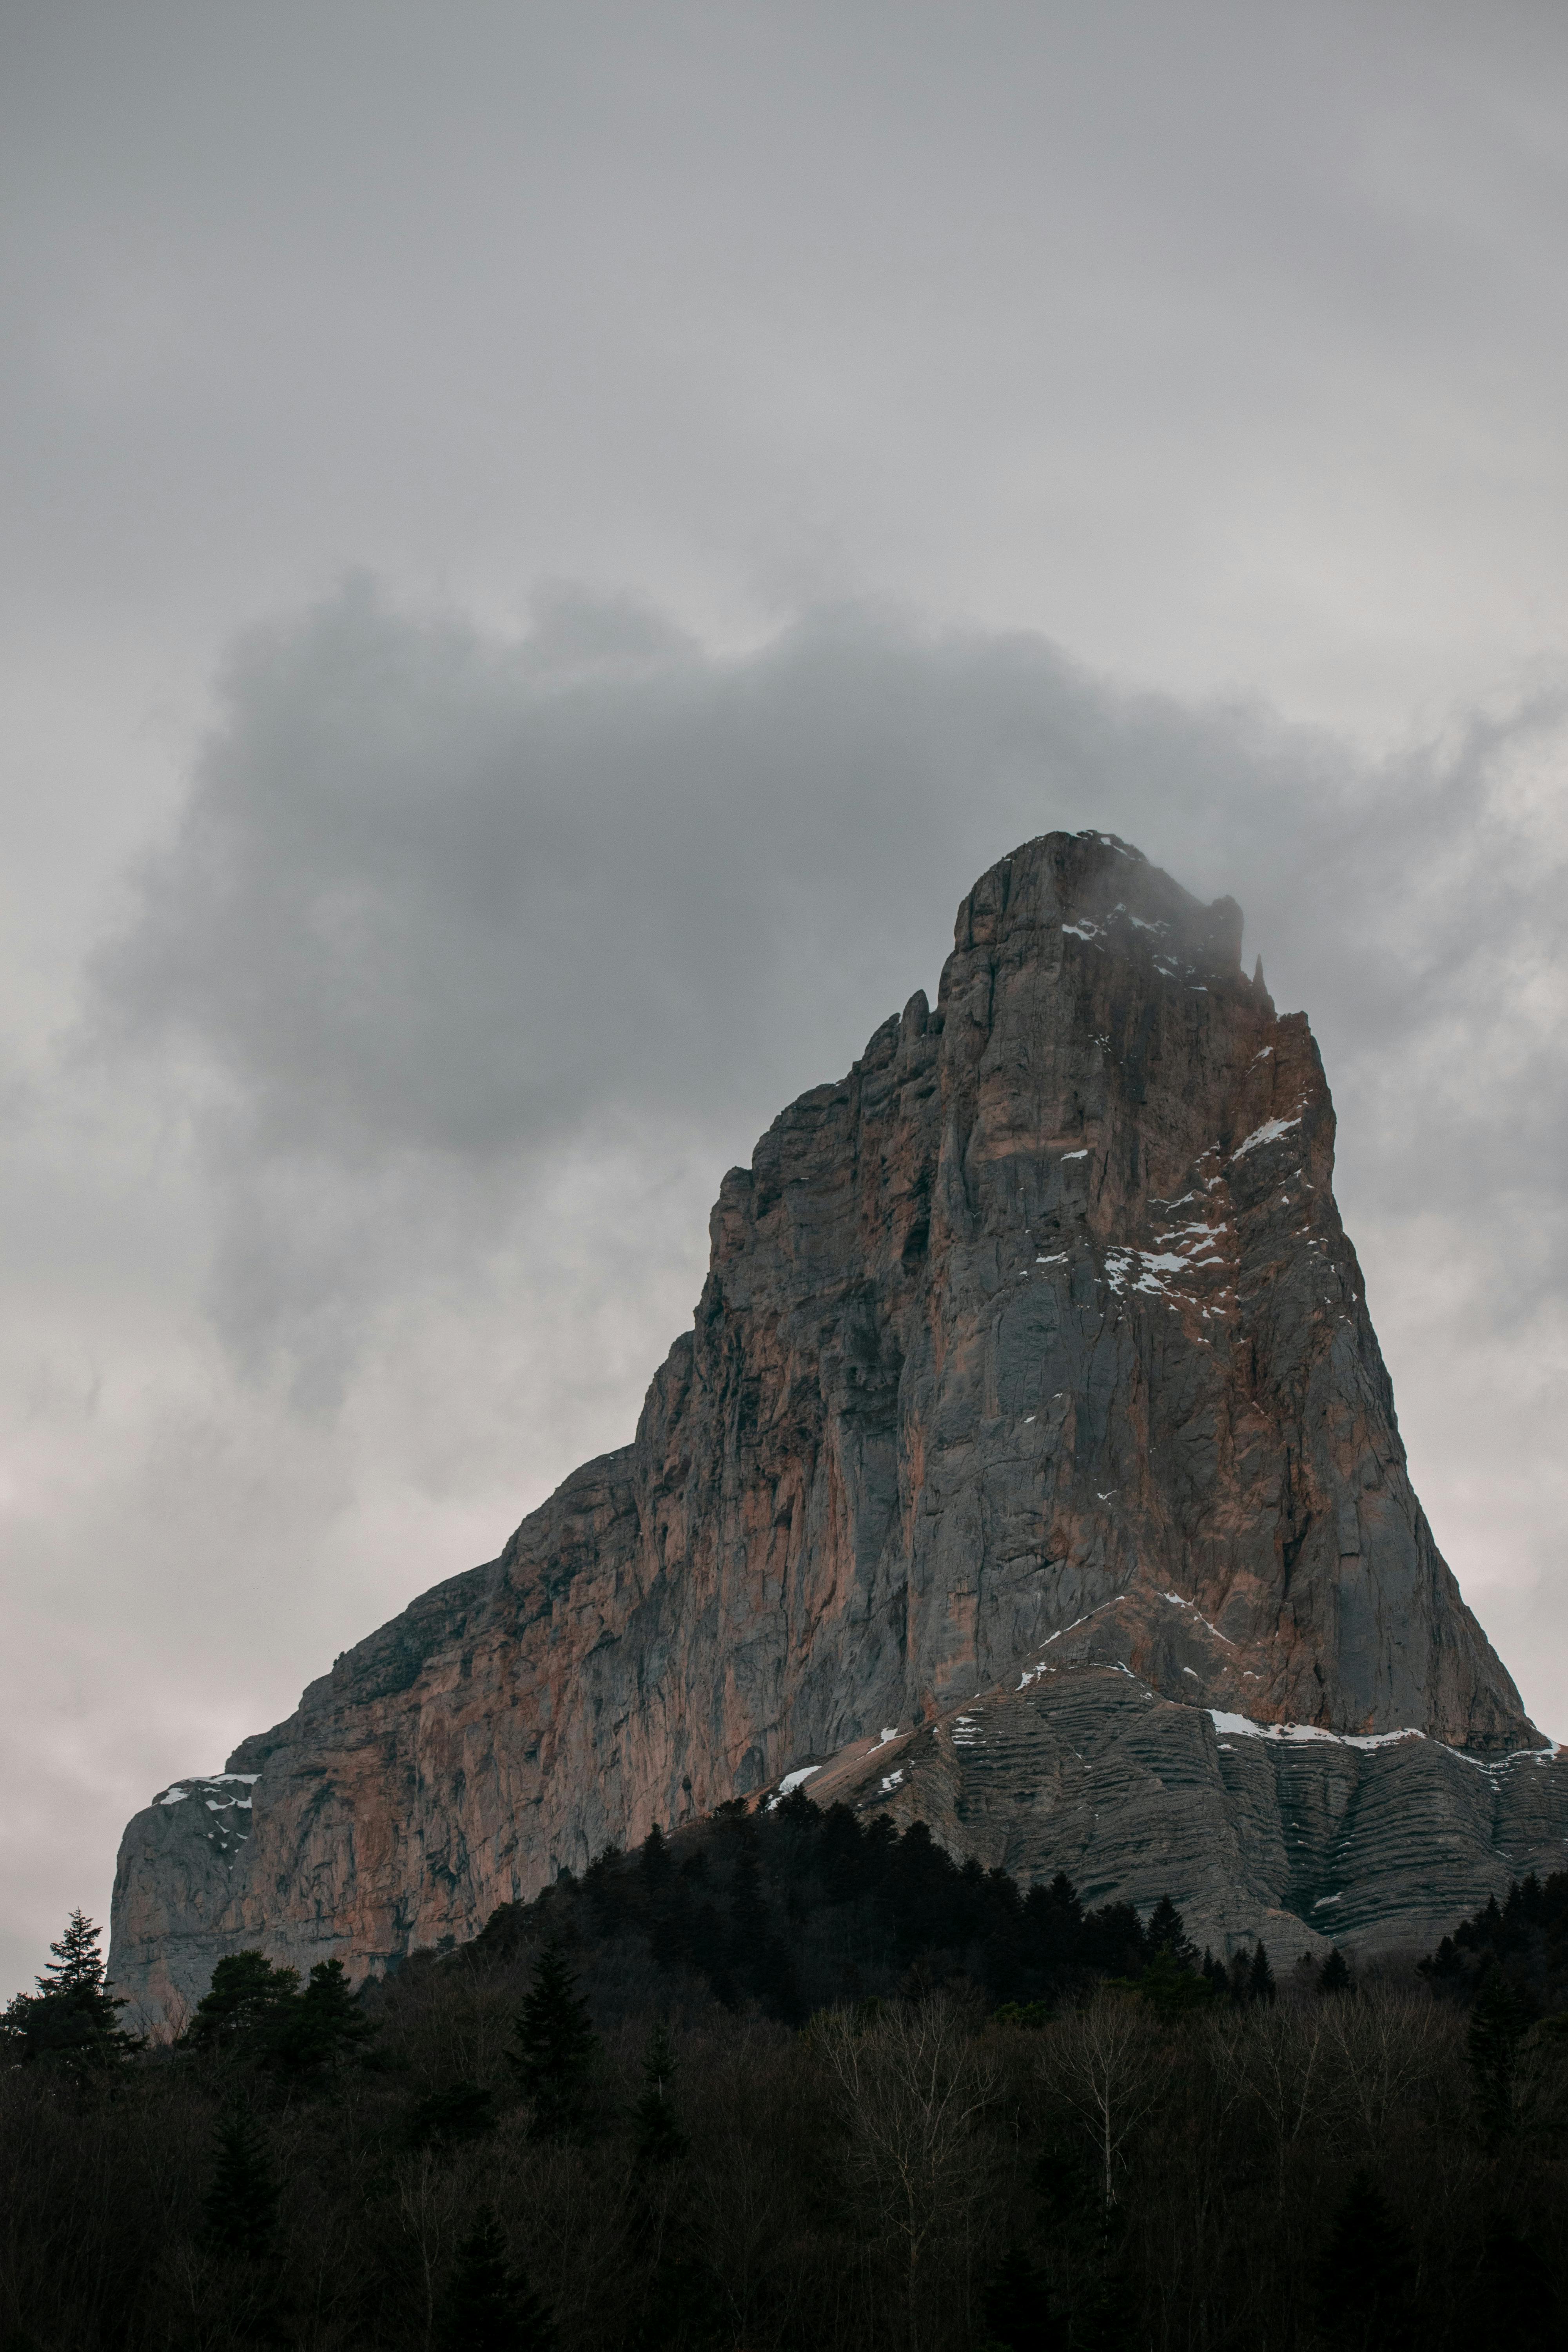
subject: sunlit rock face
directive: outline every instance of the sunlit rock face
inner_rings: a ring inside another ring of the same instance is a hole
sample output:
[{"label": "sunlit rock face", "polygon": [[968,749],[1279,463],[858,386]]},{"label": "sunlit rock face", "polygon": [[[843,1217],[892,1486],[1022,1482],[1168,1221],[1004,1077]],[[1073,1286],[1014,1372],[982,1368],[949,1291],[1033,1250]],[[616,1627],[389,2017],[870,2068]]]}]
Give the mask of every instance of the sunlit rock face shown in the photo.
[{"label": "sunlit rock face", "polygon": [[[1034,1876],[1085,1867],[1084,1821],[1108,1812],[1044,1736],[1021,1733],[1005,1801],[950,1728],[972,1700],[1007,1706],[1018,1726],[1058,1720],[1069,1688],[1107,1737],[1129,1703],[1202,1767],[1179,1838],[1158,1764],[1125,1743],[1116,1836],[1090,1834],[1096,1895],[1170,1891],[1231,1938],[1280,1915],[1310,1934],[1353,1880],[1346,1928],[1417,1933],[1412,1841],[1457,1773],[1446,1916],[1527,1865],[1560,1861],[1568,1810],[1563,1767],[1531,1763],[1527,1825],[1479,1802],[1540,1739],[1436,1549],[1406,1474],[1389,1384],[1331,1191],[1334,1113],[1305,1015],[1281,1015],[1239,962],[1241,912],[1229,899],[1205,906],[1111,835],[1051,834],[984,874],[963,903],[934,1011],[921,993],[877,1031],[847,1076],[792,1104],[720,1190],[703,1298],[650,1387],[634,1444],[578,1470],[487,1565],[446,1582],[336,1663],[286,1723],[241,1745],[228,1769],[253,1775],[249,1836],[213,1840],[204,1805],[155,1803],[127,1828],[114,1899],[115,1980],[155,2012],[200,1992],[218,1955],[252,1942],[300,1963],[338,1953],[358,1972],[476,1932],[490,1911],[594,1855],[830,1758],[857,1801],[908,1809],[910,1782],[861,1763],[886,1732],[922,1741],[926,1814],[951,1845]],[[1321,1880],[1291,1859],[1286,1742],[1224,1741],[1215,1713],[1253,1725],[1315,1727],[1340,1841]],[[1359,1846],[1357,1790],[1383,1775],[1394,1813]],[[1409,1730],[1427,1737],[1384,1749],[1343,1744]]]}]

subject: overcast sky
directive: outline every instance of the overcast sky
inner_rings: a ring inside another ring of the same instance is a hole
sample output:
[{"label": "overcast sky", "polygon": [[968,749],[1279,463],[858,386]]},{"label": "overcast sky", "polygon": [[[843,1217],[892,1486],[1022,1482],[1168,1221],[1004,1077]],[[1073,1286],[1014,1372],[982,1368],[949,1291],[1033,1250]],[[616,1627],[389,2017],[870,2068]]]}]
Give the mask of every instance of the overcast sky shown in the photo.
[{"label": "overcast sky", "polygon": [[1568,1735],[1564,891],[1568,861],[1568,17],[1559,5],[1048,4],[340,0],[7,0],[0,9],[0,775],[5,817],[0,1202],[0,1998],[27,1978],[73,1902],[104,1918],[120,1827],[157,1788],[282,1715],[331,1657],[434,1580],[485,1557],[577,1460],[629,1437],[645,1383],[697,1297],[716,1181],[795,1090],[844,1071],[879,1019],[938,976],[958,899],[984,866],[1056,824],[1117,830],[1200,892],[1236,894],[1279,1004],[1311,1013],[1341,1113],[1340,1188],[1436,1533],[1544,1728]]}]

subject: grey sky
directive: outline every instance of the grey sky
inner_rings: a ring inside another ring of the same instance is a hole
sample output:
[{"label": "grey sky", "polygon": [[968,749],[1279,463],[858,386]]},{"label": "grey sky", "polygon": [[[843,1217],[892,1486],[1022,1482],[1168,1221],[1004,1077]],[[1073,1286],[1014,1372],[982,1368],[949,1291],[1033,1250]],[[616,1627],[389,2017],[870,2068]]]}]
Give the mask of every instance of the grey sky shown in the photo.
[{"label": "grey sky", "polygon": [[123,1813],[291,1705],[302,1680],[424,1584],[483,1555],[576,1459],[628,1433],[643,1384],[696,1296],[714,1181],[793,1090],[845,1068],[877,1021],[939,971],[956,900],[984,864],[1052,823],[1107,824],[1199,889],[1238,896],[1279,1000],[1311,1012],[1341,1109],[1341,1187],[1436,1534],[1542,1720],[1568,1727],[1568,1612],[1558,1546],[1568,1271],[1563,1215],[1565,481],[1568,24],[1555,8],[1208,8],[317,5],[11,6],[0,29],[0,647],[7,838],[0,1412],[2,1993],[75,1899],[101,1913]]}]

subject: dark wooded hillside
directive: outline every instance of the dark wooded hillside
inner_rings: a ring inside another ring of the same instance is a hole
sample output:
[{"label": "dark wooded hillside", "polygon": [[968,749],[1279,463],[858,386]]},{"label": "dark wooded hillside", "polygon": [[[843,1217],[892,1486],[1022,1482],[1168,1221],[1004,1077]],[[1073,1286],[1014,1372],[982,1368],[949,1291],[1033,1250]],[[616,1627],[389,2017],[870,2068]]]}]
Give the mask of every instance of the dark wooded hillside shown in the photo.
[{"label": "dark wooded hillside", "polygon": [[0,2333],[8,2352],[226,2352],[231,2347],[697,2352],[1542,2352],[1563,2342],[1568,2204],[1568,2061],[1558,1965],[1568,1877],[1534,1885],[1459,1928],[1430,1962],[1367,1974],[1248,1949],[1225,1961],[1192,1951],[1175,1909],[1086,1908],[1065,1880],[1025,1892],[1003,1873],[953,1865],[919,1824],[901,1836],[794,1796],[769,1814],[736,1809],[497,1914],[474,1945],[419,1960],[355,1999],[332,1962],[299,1979],[253,1953],[226,1960],[178,2045],[137,2051],[105,1990],[91,1923],[74,1920],[39,1990],[6,2011],[0,2082]]}]

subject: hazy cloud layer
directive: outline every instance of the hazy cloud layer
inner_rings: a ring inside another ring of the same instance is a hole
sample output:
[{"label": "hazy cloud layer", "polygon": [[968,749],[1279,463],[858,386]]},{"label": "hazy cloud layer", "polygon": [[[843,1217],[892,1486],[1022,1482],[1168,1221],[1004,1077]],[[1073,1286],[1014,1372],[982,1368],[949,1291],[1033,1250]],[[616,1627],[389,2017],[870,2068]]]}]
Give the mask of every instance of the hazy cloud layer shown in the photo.
[{"label": "hazy cloud layer", "polygon": [[362,1273],[361,1250],[425,1268],[503,1223],[521,1185],[561,1150],[636,1135],[700,1134],[735,1155],[794,1092],[843,1069],[876,1020],[937,977],[957,898],[980,869],[1034,832],[1093,823],[1123,832],[1199,891],[1238,895],[1280,1000],[1310,1007],[1352,1119],[1351,1160],[1374,1204],[1478,1219],[1500,1245],[1488,1319],[1507,1322],[1558,1272],[1563,983],[1558,954],[1567,834],[1554,788],[1564,709],[1561,696],[1468,724],[1422,752],[1375,768],[1331,740],[1247,711],[1194,709],[1109,688],[1037,639],[922,633],[883,614],[822,613],[751,656],[716,660],[635,609],[558,598],[518,643],[387,608],[362,583],[295,624],[253,640],[231,669],[226,709],[172,845],[146,873],[139,915],[100,965],[101,1014],[113,1038],[183,1048],[211,1085],[205,1131],[227,1207],[223,1307],[234,1339],[292,1343],[300,1309]]}]

